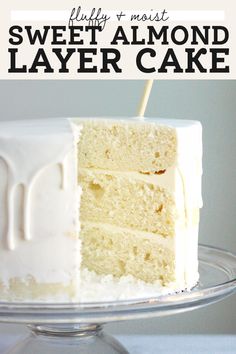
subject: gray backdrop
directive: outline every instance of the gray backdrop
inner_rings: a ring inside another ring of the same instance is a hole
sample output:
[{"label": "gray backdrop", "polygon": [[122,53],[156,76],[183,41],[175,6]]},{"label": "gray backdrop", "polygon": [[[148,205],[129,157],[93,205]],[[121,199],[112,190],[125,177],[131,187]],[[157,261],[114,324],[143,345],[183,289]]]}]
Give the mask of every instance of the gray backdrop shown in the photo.
[{"label": "gray backdrop", "polygon": [[[204,150],[203,167],[204,171],[203,180],[203,193],[204,207],[201,213],[200,242],[222,247],[236,252],[236,214],[235,210],[236,192],[236,156],[236,81],[155,81],[146,114],[148,116],[201,120],[203,127],[203,136]],[[131,116],[136,114],[138,102],[141,96],[144,82],[140,81],[0,81],[0,120],[46,117],[69,116]],[[231,333],[236,334],[236,295],[221,302],[199,310],[171,317],[134,321],[109,325],[107,329],[113,333],[147,333],[151,334],[164,333]],[[14,326],[0,325],[0,332],[11,331],[17,332],[23,331],[22,327]]]}]

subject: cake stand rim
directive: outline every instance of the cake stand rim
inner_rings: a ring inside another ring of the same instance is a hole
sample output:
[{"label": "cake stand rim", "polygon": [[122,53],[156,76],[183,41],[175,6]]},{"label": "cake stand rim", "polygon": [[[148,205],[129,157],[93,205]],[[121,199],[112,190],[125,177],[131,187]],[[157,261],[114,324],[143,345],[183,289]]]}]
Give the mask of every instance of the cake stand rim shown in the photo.
[{"label": "cake stand rim", "polygon": [[25,323],[29,324],[42,323],[56,323],[60,324],[69,323],[102,323],[127,319],[161,316],[190,310],[210,304],[220,300],[236,291],[236,254],[218,247],[201,244],[199,244],[199,264],[206,263],[210,263],[200,259],[204,253],[211,252],[215,252],[224,257],[228,257],[232,264],[225,268],[226,264],[209,264],[212,266],[216,266],[229,277],[232,272],[232,278],[225,282],[201,289],[194,289],[190,291],[155,297],[154,296],[147,298],[127,300],[100,302],[76,303],[34,303],[0,302],[0,322],[11,323]]}]

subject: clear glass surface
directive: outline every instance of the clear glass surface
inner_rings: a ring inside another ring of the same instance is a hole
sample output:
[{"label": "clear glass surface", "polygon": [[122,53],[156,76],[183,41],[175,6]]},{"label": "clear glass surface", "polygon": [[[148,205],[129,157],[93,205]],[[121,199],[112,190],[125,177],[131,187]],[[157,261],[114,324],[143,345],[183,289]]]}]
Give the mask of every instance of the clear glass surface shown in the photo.
[{"label": "clear glass surface", "polygon": [[0,302],[0,322],[23,323],[27,325],[31,331],[29,337],[12,349],[9,353],[14,354],[26,354],[83,353],[104,353],[128,353],[117,341],[102,332],[101,324],[108,322],[170,315],[195,309],[220,300],[236,291],[236,255],[221,249],[209,246],[199,245],[199,267],[200,279],[198,284],[193,290],[176,294],[140,299],[108,302],[66,304],[18,303],[6,303]]}]

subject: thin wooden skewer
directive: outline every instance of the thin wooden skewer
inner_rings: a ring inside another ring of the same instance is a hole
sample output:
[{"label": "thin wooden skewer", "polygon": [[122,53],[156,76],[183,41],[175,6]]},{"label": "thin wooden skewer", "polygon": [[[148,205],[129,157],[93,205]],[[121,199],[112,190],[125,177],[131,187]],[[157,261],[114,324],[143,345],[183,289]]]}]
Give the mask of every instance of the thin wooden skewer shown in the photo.
[{"label": "thin wooden skewer", "polygon": [[145,84],[143,95],[141,99],[138,111],[138,115],[140,118],[144,118],[145,111],[147,106],[150,95],[154,80],[147,80]]}]

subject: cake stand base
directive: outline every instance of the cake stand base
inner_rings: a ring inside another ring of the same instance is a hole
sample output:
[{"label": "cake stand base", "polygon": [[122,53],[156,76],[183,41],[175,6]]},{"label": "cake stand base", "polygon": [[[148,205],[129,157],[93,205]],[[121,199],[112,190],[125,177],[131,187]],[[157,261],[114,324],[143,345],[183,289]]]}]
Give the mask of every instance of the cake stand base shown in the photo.
[{"label": "cake stand base", "polygon": [[101,325],[84,325],[80,324],[80,325],[57,326],[53,325],[53,327],[33,325],[28,326],[31,333],[22,341],[16,344],[7,354],[83,354],[128,354],[125,348],[114,338],[104,333]]}]

